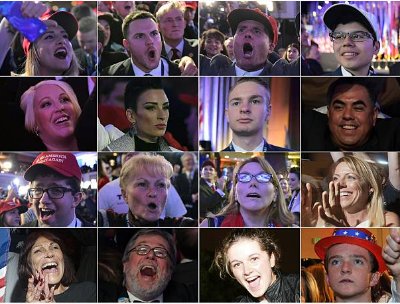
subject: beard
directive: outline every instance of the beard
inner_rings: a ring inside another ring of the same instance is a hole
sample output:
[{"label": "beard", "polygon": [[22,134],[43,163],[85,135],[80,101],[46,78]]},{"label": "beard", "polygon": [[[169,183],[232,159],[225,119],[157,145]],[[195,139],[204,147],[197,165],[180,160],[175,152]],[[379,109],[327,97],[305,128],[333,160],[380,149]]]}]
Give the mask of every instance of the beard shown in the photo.
[{"label": "beard", "polygon": [[124,275],[125,286],[129,292],[144,301],[149,301],[161,295],[167,286],[171,279],[172,273],[172,269],[168,269],[164,274],[161,274],[157,281],[150,287],[144,287],[139,284],[137,274],[141,273],[135,273],[129,272]]}]

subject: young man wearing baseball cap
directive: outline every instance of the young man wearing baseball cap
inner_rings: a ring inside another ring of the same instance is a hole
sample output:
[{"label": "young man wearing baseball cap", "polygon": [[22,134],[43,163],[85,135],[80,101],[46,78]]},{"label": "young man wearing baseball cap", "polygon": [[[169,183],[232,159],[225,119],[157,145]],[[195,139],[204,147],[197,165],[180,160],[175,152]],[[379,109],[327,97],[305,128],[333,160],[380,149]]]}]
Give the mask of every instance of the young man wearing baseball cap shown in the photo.
[{"label": "young man wearing baseball cap", "polygon": [[75,213],[75,209],[82,199],[82,193],[80,190],[80,185],[82,176],[80,168],[74,155],[70,153],[56,152],[43,152],[36,157],[32,164],[27,170],[24,175],[25,179],[30,182],[28,192],[29,200],[33,206],[37,219],[35,221],[28,223],[24,226],[32,227],[36,226],[43,227],[74,227],[91,226],[91,224],[77,218]]},{"label": "young man wearing baseball cap", "polygon": [[[387,268],[384,260],[382,256],[382,248],[376,244],[375,236],[371,232],[366,229],[348,228],[339,228],[334,230],[332,236],[323,238],[315,244],[315,252],[324,262],[328,283],[334,292],[336,302],[378,302],[379,298],[375,300],[371,289],[378,284],[380,276]],[[398,301],[398,296],[392,291],[392,298],[389,302]]]},{"label": "young man wearing baseball cap", "polygon": [[378,54],[380,47],[378,32],[379,28],[376,19],[372,14],[352,5],[340,3],[332,6],[325,12],[323,19],[325,24],[331,31],[329,35],[333,44],[334,54],[336,59],[340,65],[338,69],[328,75],[332,76],[370,76],[376,74],[371,66],[372,57]]},{"label": "young man wearing baseball cap", "polygon": [[268,59],[269,53],[274,49],[278,39],[278,35],[277,22],[272,16],[268,16],[257,8],[255,9],[240,8],[232,11],[228,16],[228,21],[233,34],[233,45],[236,62],[231,62],[229,58],[223,55],[217,55],[212,58],[210,65],[209,75],[216,76],[266,76],[274,74],[272,64]]}]

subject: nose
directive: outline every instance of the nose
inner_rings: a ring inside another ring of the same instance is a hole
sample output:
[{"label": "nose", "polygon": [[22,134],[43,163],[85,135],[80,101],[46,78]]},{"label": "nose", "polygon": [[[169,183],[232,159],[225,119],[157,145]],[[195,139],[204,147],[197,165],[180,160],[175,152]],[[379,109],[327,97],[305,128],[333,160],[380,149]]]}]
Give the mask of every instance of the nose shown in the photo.
[{"label": "nose", "polygon": [[44,205],[48,204],[51,200],[47,192],[43,192],[43,194],[39,201],[40,205]]},{"label": "nose", "polygon": [[51,249],[47,249],[45,253],[45,257],[50,258],[54,256],[54,254],[52,250]]},{"label": "nose", "polygon": [[153,44],[153,40],[151,36],[150,38],[150,35],[146,35],[146,40],[145,41],[146,45],[152,45]]},{"label": "nose", "polygon": [[343,46],[354,46],[354,41],[348,36],[350,35],[346,35],[346,36],[343,42]]},{"label": "nose", "polygon": [[340,269],[342,274],[347,273],[351,273],[351,266],[349,261],[343,261],[341,269]]},{"label": "nose", "polygon": [[251,38],[252,37],[251,32],[250,30],[245,30],[244,37],[247,38]]},{"label": "nose", "polygon": [[252,272],[252,267],[246,263],[243,263],[243,274],[246,276],[250,275]]},{"label": "nose", "polygon": [[156,187],[149,187],[147,195],[148,195],[148,196],[153,198],[157,196],[157,194]]},{"label": "nose", "polygon": [[163,109],[159,109],[157,112],[158,119],[162,121],[168,120],[167,119],[167,115],[165,110]]},{"label": "nose", "polygon": [[250,113],[251,111],[250,112],[250,107],[249,102],[243,102],[241,105],[240,109],[240,113]]},{"label": "nose", "polygon": [[343,114],[343,118],[346,119],[353,119],[353,110],[349,107],[344,107]]}]

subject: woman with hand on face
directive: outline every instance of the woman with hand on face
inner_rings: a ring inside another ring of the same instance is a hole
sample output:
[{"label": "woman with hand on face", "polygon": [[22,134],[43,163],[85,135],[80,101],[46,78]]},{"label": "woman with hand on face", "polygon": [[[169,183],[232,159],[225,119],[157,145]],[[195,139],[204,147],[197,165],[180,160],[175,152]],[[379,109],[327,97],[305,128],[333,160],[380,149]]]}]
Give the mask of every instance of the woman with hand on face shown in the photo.
[{"label": "woman with hand on face", "polygon": [[236,165],[234,172],[233,185],[229,194],[228,203],[215,217],[207,217],[201,224],[201,226],[208,227],[268,227],[291,226],[294,222],[294,216],[288,211],[284,196],[276,174],[274,170],[268,162],[263,157],[252,157]]},{"label": "woman with hand on face", "polygon": [[77,98],[72,88],[66,82],[54,80],[46,80],[40,82],[34,86],[30,87],[22,96],[20,106],[25,114],[25,128],[39,137],[48,151],[79,151],[77,139],[75,135],[75,130],[81,111]]},{"label": "woman with hand on face", "polygon": [[221,280],[228,276],[234,279],[247,290],[247,294],[238,297],[234,302],[243,302],[247,303],[260,302],[300,302],[300,282],[298,274],[282,274],[279,269],[280,255],[280,250],[277,244],[271,237],[267,229],[234,229],[222,242],[221,246],[216,251],[213,263],[219,272]]},{"label": "woman with hand on face", "polygon": [[332,171],[332,180],[329,184],[329,192],[325,191],[322,195],[322,202],[313,202],[311,185],[307,183],[305,191],[302,194],[302,220],[303,226],[311,226],[328,227],[333,226],[340,227],[344,226],[359,227],[378,227],[399,226],[400,222],[396,213],[384,211],[384,201],[382,189],[383,185],[383,177],[376,166],[358,158],[353,156],[344,156],[334,163]]},{"label": "woman with hand on face", "polygon": [[127,119],[131,122],[132,128],[121,137],[111,142],[103,151],[121,151],[125,152],[134,151],[179,151],[169,145],[164,137],[167,127],[169,116],[169,101],[164,91],[161,78],[155,77],[144,77],[131,80],[126,86],[124,99]]},{"label": "woman with hand on face", "polygon": [[65,253],[65,246],[62,240],[48,230],[38,229],[28,235],[21,250],[18,269],[19,279],[28,287],[24,298],[21,302],[96,302],[96,285],[92,282],[82,282],[76,283],[75,273],[73,263]]},{"label": "woman with hand on face", "polygon": [[173,226],[195,226],[195,221],[190,218],[179,217],[175,218],[166,217],[162,219],[160,218],[166,204],[168,192],[171,185],[170,181],[173,170],[172,166],[163,156],[157,155],[139,154],[126,161],[122,167],[120,175],[120,185],[123,198],[128,204],[129,209],[127,214],[118,214],[111,211],[113,210],[107,210],[105,219],[103,218],[103,226],[118,227],[144,227]]}]

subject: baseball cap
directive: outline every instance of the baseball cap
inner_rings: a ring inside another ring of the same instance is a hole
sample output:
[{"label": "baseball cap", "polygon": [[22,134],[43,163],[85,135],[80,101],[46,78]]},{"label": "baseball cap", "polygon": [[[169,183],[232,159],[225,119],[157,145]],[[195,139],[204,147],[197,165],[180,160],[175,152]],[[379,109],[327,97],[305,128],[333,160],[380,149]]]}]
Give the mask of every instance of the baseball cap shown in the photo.
[{"label": "baseball cap", "polygon": [[19,200],[15,198],[7,200],[1,201],[0,202],[0,215],[12,210],[18,208],[19,215],[20,214],[26,212],[28,208],[26,206],[22,205],[21,204]]},{"label": "baseball cap", "polygon": [[243,8],[233,10],[229,13],[228,18],[228,22],[232,30],[232,34],[234,35],[240,22],[247,20],[253,20],[258,22],[264,25],[267,34],[272,42],[276,44],[278,40],[278,27],[277,22],[274,17],[267,15],[257,8],[253,9]]},{"label": "baseball cap", "polygon": [[[62,27],[66,32],[68,36],[69,40],[72,40],[75,36],[78,30],[78,23],[76,19],[71,13],[63,11],[59,11],[51,14],[47,12],[39,18],[42,20],[52,20],[56,21],[58,25]],[[28,39],[24,38],[22,45],[25,53],[26,54],[28,53],[31,43]]]},{"label": "baseball cap", "polygon": [[341,3],[333,5],[327,9],[323,17],[323,20],[326,26],[332,31],[334,31],[338,24],[345,22],[345,23],[352,22],[358,22],[364,26],[373,36],[375,40],[379,40],[378,37],[378,29],[379,29],[377,21],[373,14],[349,4]]},{"label": "baseball cap", "polygon": [[24,175],[25,180],[29,181],[33,181],[35,177],[41,170],[41,168],[46,167],[51,169],[64,176],[69,177],[74,177],[81,181],[82,174],[79,166],[75,157],[72,153],[52,152],[42,152],[36,158],[31,165],[27,170]]},{"label": "baseball cap", "polygon": [[329,248],[335,245],[340,244],[350,244],[359,246],[366,249],[374,256],[378,263],[378,271],[383,273],[386,269],[386,265],[382,257],[382,248],[376,244],[376,238],[369,230],[360,228],[339,228],[334,230],[332,236],[327,237],[320,240],[315,244],[314,249],[316,253],[321,259],[321,260],[325,260],[326,253]]},{"label": "baseball cap", "polygon": [[185,7],[192,8],[190,9],[196,10],[197,8],[197,1],[185,1]]}]

